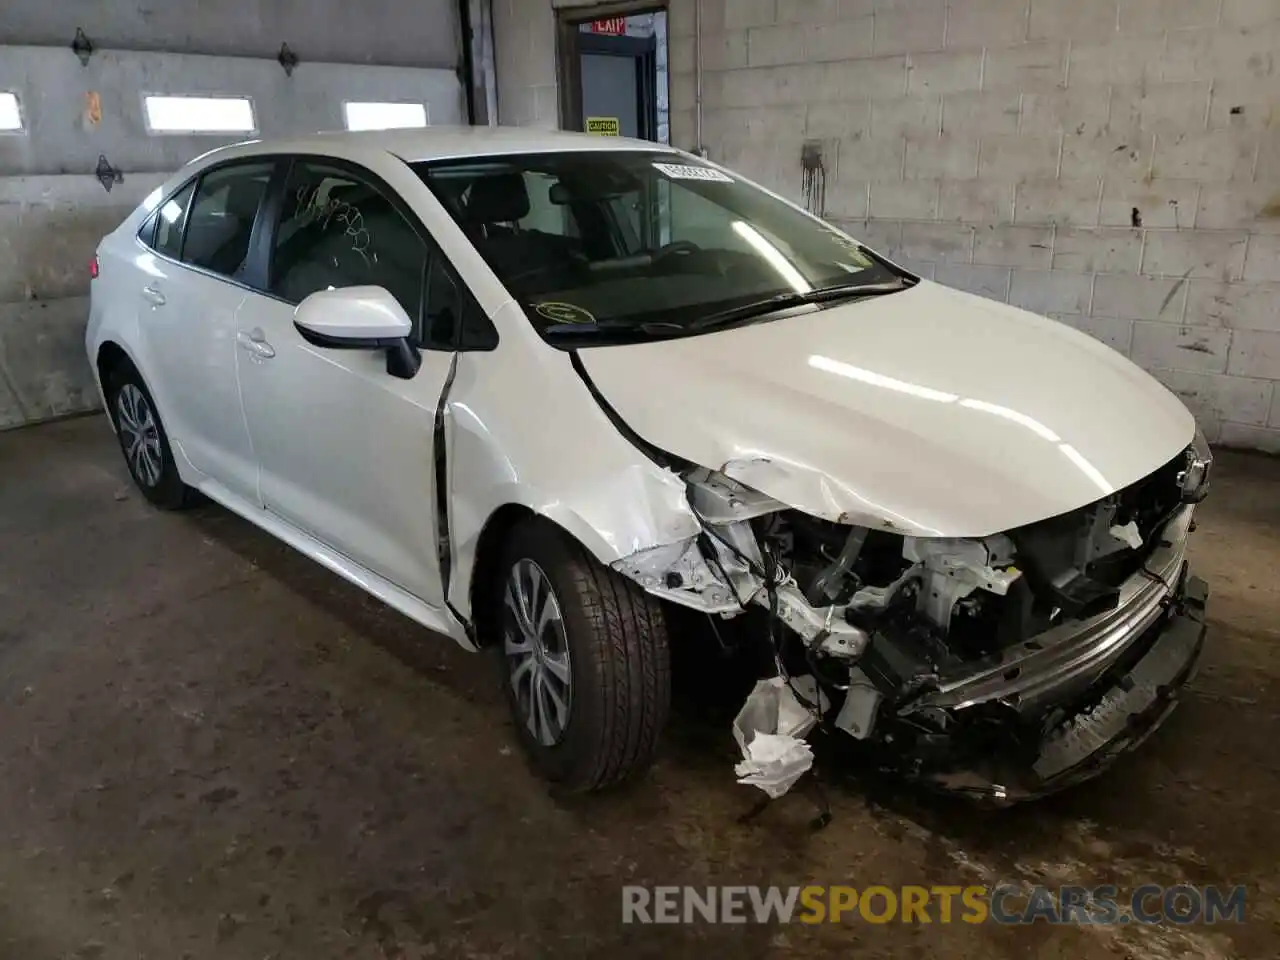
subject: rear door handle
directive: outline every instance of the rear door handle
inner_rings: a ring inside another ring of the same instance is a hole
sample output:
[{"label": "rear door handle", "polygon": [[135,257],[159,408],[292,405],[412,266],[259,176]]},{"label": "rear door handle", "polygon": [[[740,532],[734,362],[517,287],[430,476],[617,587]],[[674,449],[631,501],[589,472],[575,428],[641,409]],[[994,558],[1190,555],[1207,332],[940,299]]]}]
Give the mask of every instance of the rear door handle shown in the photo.
[{"label": "rear door handle", "polygon": [[153,285],[147,285],[142,290],[143,296],[154,305],[158,306],[166,303],[166,298],[160,289]]},{"label": "rear door handle", "polygon": [[259,327],[251,331],[241,331],[237,333],[237,344],[257,358],[264,359],[269,359],[275,356],[274,348],[265,340],[265,336]]}]

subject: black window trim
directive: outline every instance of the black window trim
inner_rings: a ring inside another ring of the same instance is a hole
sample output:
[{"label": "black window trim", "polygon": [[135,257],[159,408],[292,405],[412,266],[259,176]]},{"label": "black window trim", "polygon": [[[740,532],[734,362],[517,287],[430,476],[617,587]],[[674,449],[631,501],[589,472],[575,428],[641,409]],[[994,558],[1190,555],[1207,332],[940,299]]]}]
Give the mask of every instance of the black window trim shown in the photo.
[{"label": "black window trim", "polygon": [[136,239],[154,253],[159,253],[155,249],[155,238],[158,228],[159,212],[165,201],[161,201],[147,216],[139,228]]},{"label": "black window trim", "polygon": [[[250,156],[231,158],[205,167],[186,179],[162,198],[140,228],[136,238],[150,253],[164,261],[205,276],[251,292],[262,293],[252,282],[260,277],[255,259],[254,243],[261,226],[264,211],[267,207],[274,181],[279,174],[282,158],[274,154],[258,154]],[[199,193],[200,182],[207,175],[229,167],[264,163],[273,163],[273,169],[263,198],[259,204],[251,231],[244,278],[238,279],[182,260],[185,249],[186,235],[190,220],[190,209]],[[183,235],[177,259],[159,251],[154,246],[159,209],[189,187],[193,186],[191,200],[183,226]],[[143,237],[148,231],[150,223],[150,242]]]}]

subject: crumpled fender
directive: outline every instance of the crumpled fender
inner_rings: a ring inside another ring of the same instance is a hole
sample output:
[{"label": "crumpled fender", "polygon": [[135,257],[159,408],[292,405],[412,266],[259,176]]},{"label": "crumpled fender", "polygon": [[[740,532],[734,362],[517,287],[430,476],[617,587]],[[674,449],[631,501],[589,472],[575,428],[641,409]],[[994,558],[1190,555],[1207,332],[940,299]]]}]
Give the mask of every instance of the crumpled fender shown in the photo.
[{"label": "crumpled fender", "polygon": [[[448,522],[453,565],[448,591],[449,604],[465,618],[471,615],[470,586],[480,537],[490,519],[504,506],[519,505],[559,525],[605,565],[649,548],[691,539],[701,530],[687,501],[684,481],[673,472],[648,459],[616,428],[571,369],[568,354],[546,351],[537,355],[541,362],[530,368],[526,353],[503,346],[486,355],[482,373],[469,354],[460,354],[456,377],[448,396],[445,422],[450,512]],[[528,413],[531,398],[557,422],[554,434],[530,431]],[[491,383],[522,383],[521,395],[487,389]]]}]

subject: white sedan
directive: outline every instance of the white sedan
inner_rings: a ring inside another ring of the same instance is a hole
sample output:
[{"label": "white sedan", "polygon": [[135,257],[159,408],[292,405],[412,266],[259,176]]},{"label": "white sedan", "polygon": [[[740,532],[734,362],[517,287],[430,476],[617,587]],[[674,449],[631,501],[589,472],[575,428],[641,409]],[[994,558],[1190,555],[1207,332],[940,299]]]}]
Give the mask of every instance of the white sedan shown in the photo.
[{"label": "white sedan", "polygon": [[775,701],[929,783],[999,799],[1042,793],[1094,773],[1167,715],[1203,644],[1204,583],[1188,576],[1184,553],[1194,505],[1207,490],[1210,456],[1189,412],[1154,379],[1091,337],[1046,319],[921,280],[791,203],[708,161],[648,142],[515,130],[463,129],[327,135],[219,148],[184,167],[99,245],[86,347],[129,469],[141,492],[158,507],[179,508],[200,491],[427,627],[471,648],[502,648],[516,727],[535,768],[565,791],[598,789],[644,770],[654,754],[670,702],[669,624],[679,616],[769,666]]}]

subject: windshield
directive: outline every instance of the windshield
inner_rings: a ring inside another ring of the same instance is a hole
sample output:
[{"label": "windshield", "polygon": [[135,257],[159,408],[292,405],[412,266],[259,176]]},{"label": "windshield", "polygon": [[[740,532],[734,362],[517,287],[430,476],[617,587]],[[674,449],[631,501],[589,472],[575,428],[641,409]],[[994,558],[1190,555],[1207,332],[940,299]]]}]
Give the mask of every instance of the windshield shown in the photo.
[{"label": "windshield", "polygon": [[576,340],[618,342],[699,332],[720,325],[766,319],[783,307],[828,300],[848,287],[891,284],[901,276],[843,233],[721,170],[677,154],[636,150],[530,154],[417,163],[414,168],[457,221],[542,334],[562,346],[566,331]]}]

